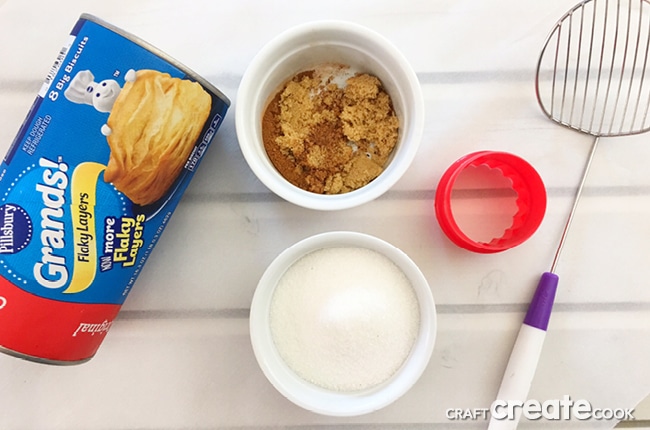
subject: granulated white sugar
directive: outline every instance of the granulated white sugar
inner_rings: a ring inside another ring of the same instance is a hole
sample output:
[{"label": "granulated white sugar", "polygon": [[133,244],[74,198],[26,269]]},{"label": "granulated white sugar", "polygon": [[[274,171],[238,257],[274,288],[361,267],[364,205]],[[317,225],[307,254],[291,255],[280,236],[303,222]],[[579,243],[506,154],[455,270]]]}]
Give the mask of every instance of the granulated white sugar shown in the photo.
[{"label": "granulated white sugar", "polygon": [[317,250],[301,258],[288,269],[279,281],[271,301],[270,326],[274,342],[282,358],[301,378],[327,389],[346,392],[364,390],[380,384],[390,378],[400,367],[408,356],[418,334],[420,317],[417,297],[407,277],[393,262],[378,252],[363,248],[336,247]]}]

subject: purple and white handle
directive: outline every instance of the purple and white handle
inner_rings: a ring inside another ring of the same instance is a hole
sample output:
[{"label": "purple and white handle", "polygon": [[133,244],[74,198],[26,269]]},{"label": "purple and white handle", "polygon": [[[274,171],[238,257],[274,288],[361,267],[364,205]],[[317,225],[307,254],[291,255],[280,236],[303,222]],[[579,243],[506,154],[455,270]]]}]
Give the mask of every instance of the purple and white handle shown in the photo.
[{"label": "purple and white handle", "polygon": [[[506,402],[515,401],[522,404],[526,401],[541,353],[554,302],[559,278],[554,273],[545,272],[541,277],[516,340],[505,371],[497,397],[498,407],[505,407]],[[520,406],[515,411],[514,419],[497,419],[492,415],[488,429],[494,430],[517,429],[522,410]]]}]

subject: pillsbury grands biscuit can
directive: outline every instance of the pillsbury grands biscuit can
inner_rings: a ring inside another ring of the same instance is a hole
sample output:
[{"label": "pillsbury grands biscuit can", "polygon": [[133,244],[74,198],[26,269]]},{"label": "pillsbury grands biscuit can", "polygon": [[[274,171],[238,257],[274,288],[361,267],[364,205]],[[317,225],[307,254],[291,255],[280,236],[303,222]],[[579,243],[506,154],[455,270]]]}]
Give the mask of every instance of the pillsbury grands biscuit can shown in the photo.
[{"label": "pillsbury grands biscuit can", "polygon": [[52,364],[71,364],[87,361],[95,354],[173,212],[227,111],[230,101],[217,89],[153,47],[89,15],[82,15],[62,50],[0,167],[0,350],[19,357]]}]

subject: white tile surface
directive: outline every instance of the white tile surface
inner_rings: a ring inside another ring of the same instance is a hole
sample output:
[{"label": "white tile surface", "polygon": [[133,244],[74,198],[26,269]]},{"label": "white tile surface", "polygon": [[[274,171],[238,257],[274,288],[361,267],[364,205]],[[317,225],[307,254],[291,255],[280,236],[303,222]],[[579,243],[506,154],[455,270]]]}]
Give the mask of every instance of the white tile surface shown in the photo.
[{"label": "white tile surface", "polygon": [[[485,421],[452,422],[445,417],[446,408],[487,408],[494,398],[519,324],[541,271],[548,270],[591,140],[550,123],[537,106],[533,88],[534,70],[539,50],[550,28],[575,1],[520,2],[513,0],[475,1],[331,1],[326,4],[310,2],[105,1],[88,3],[78,0],[56,2],[11,0],[0,3],[0,152],[7,150],[63,40],[81,12],[90,12],[156,45],[216,84],[234,103],[209,152],[100,351],[89,364],[59,369],[0,356],[0,429],[172,429],[354,425],[358,428],[418,428],[437,423],[437,428],[486,428]],[[292,206],[269,193],[248,168],[237,145],[234,126],[237,85],[248,63],[267,40],[294,24],[321,18],[349,19],[381,32],[402,50],[418,74],[426,101],[426,126],[419,155],[403,179],[387,195],[362,207],[335,213],[320,213]],[[255,286],[266,265],[283,249],[308,235],[338,229],[361,231],[389,241],[409,254],[429,280],[440,313],[438,341],[429,367],[417,385],[395,404],[367,416],[344,419],[323,417],[299,409],[279,395],[264,378],[255,361],[248,338],[247,313]],[[631,407],[650,393],[650,264],[650,188],[648,136],[603,140],[559,268],[560,282],[557,304],[530,397],[544,401],[568,394],[606,408]],[[509,151],[526,159],[538,170],[548,187],[548,212],[538,232],[522,246],[497,255],[477,255],[457,248],[446,239],[434,219],[432,201],[440,175],[459,156],[481,149]],[[538,422],[523,423],[521,428],[612,428],[616,422]]]}]

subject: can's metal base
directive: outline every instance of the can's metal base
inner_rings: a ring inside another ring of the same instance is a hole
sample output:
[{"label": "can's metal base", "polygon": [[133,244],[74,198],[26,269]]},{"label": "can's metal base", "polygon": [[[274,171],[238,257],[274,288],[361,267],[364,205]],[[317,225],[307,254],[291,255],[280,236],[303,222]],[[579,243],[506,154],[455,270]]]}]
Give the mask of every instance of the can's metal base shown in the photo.
[{"label": "can's metal base", "polygon": [[70,366],[82,364],[88,362],[93,356],[89,357],[82,360],[74,361],[69,361],[53,360],[40,357],[33,356],[15,351],[4,347],[0,346],[0,352],[14,357],[33,362],[41,364],[55,365],[62,366]]}]

